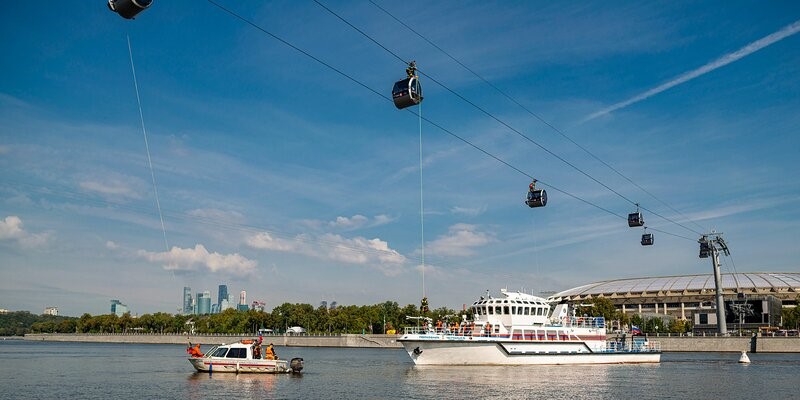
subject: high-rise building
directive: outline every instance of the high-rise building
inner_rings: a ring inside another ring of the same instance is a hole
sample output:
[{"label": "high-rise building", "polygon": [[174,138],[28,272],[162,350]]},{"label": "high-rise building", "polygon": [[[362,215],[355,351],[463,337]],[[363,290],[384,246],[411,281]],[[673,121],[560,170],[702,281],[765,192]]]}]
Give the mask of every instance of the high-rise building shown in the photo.
[{"label": "high-rise building", "polygon": [[224,312],[225,310],[233,308],[232,304],[231,304],[227,298],[224,299],[223,298],[219,307],[219,312]]},{"label": "high-rise building", "polygon": [[115,314],[119,317],[123,316],[125,313],[129,312],[129,309],[127,305],[123,304],[120,300],[116,299],[112,299],[111,302],[111,308],[110,306],[111,313]]},{"label": "high-rise building", "polygon": [[218,303],[217,301],[218,308],[221,313],[222,310],[222,301],[228,299],[228,290],[227,285],[223,284],[218,286]]},{"label": "high-rise building", "polygon": [[191,293],[191,287],[183,287],[183,315],[189,315],[193,314],[193,309],[192,305],[193,301]]},{"label": "high-rise building", "polygon": [[247,291],[243,290],[240,292],[240,296],[239,303],[237,309],[240,311],[245,311],[249,310],[249,307],[246,301],[246,292]]},{"label": "high-rise building", "polygon": [[320,304],[320,308],[325,309],[329,308],[328,307],[328,305],[327,301],[322,300]]},{"label": "high-rise building", "polygon": [[220,312],[219,308],[219,304],[211,304],[211,314],[216,314]]},{"label": "high-rise building", "polygon": [[43,316],[44,315],[48,315],[57,316],[58,314],[58,308],[56,307],[46,307],[44,310]]},{"label": "high-rise building", "polygon": [[211,296],[210,291],[206,291],[197,294],[197,303],[196,307],[197,311],[196,314],[202,315],[205,314],[209,314],[211,311]]}]

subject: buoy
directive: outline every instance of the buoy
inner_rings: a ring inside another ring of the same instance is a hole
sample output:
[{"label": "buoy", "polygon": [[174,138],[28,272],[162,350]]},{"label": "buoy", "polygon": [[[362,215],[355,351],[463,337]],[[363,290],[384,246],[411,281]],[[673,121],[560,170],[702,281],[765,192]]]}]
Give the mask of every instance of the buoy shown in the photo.
[{"label": "buoy", "polygon": [[742,351],[741,354],[740,358],[738,362],[741,363],[746,363],[744,364],[750,363],[750,360],[746,353],[746,351]]}]

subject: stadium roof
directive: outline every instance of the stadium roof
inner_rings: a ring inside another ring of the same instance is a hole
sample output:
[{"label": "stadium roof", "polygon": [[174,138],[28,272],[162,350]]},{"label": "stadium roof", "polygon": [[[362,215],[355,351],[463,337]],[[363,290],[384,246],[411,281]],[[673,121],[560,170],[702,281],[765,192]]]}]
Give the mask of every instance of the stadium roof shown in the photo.
[{"label": "stadium roof", "polygon": [[[666,295],[676,295],[692,293],[697,294],[715,291],[715,286],[713,274],[691,275],[637,278],[602,281],[581,286],[554,294],[548,299],[555,300],[603,296],[608,297],[621,297],[647,293]],[[728,273],[722,275],[722,286],[724,291],[728,293],[782,293],[791,292],[800,293],[800,273]]]}]

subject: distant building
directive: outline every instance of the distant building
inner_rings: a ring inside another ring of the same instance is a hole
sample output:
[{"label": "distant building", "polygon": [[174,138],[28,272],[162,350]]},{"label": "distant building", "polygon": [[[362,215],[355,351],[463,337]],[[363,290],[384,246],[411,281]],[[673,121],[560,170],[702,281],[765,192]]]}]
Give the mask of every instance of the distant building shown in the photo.
[{"label": "distant building", "polygon": [[239,304],[237,308],[240,311],[247,311],[249,310],[249,306],[246,304]]},{"label": "distant building", "polygon": [[219,308],[219,304],[211,304],[211,314],[217,314],[220,312]]},{"label": "distant building", "polygon": [[247,305],[246,297],[247,295],[245,290],[242,290],[240,293],[239,303],[240,307],[242,305]]},{"label": "distant building", "polygon": [[200,315],[207,314],[211,314],[211,296],[210,291],[205,291],[201,293],[198,292],[197,296],[196,307],[196,314]]},{"label": "distant building", "polygon": [[325,309],[329,308],[328,307],[328,305],[327,301],[321,301],[320,304],[320,308]]},{"label": "distant building", "polygon": [[193,304],[193,299],[191,293],[191,287],[183,287],[183,315],[190,315],[194,313]]},{"label": "distant building", "polygon": [[112,299],[111,302],[111,308],[110,306],[111,313],[115,314],[119,317],[123,316],[124,314],[129,312],[129,309],[127,305],[123,304],[120,300],[116,299]]},{"label": "distant building", "polygon": [[219,312],[223,311],[222,304],[223,300],[227,300],[228,298],[228,290],[227,285],[223,284],[218,286],[218,300],[217,304],[218,312]]},{"label": "distant building", "polygon": [[266,303],[261,301],[253,301],[251,305],[251,309],[254,310],[262,312],[264,312],[266,307]]},{"label": "distant building", "polygon": [[336,309],[337,307],[337,303],[336,301],[332,301],[330,304],[329,309],[332,310]]},{"label": "distant building", "polygon": [[[43,315],[48,315],[57,316],[58,314],[58,308],[56,307],[46,307],[44,310]],[[7,310],[0,310],[0,314],[5,314],[9,311]],[[4,311],[6,312],[1,312]]]},{"label": "distant building", "polygon": [[231,302],[226,298],[224,299],[222,299],[219,308],[219,312],[224,312],[225,310],[234,308]]},{"label": "distant building", "polygon": [[0,315],[7,314],[9,313],[9,310],[5,309],[0,309]]}]

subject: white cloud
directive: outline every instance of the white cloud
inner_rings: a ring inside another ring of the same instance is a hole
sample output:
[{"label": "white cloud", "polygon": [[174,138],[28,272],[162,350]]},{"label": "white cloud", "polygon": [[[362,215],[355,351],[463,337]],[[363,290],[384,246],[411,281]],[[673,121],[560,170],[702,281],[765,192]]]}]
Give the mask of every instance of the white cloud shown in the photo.
[{"label": "white cloud", "polygon": [[113,241],[109,241],[111,240],[107,241],[105,245],[107,249],[114,250],[116,250],[120,248],[120,246],[116,243]]},{"label": "white cloud", "polygon": [[163,263],[164,269],[175,271],[189,271],[196,270],[198,266],[202,266],[213,272],[228,273],[236,275],[247,275],[253,273],[258,263],[236,253],[230,254],[221,254],[216,252],[210,253],[202,244],[198,244],[193,248],[180,248],[175,246],[168,252],[149,252],[141,249],[138,254],[149,261]]},{"label": "white cloud", "polygon": [[478,231],[476,225],[464,224],[463,223],[453,225],[448,229],[448,233],[429,243],[426,247],[426,251],[430,254],[442,256],[469,256],[475,254],[474,248],[484,246],[495,241],[494,236],[488,233]]},{"label": "white cloud", "polygon": [[288,240],[274,237],[270,234],[266,232],[262,232],[246,238],[246,244],[251,247],[258,249],[271,250],[285,252],[296,252],[302,243],[301,234],[293,240]]},{"label": "white cloud", "polygon": [[474,217],[483,214],[487,209],[487,205],[482,205],[484,206],[471,208],[467,207],[454,206],[450,210],[452,214],[459,214]]},{"label": "white cloud", "polygon": [[227,223],[238,223],[244,221],[244,217],[241,213],[234,211],[229,211],[211,208],[206,208],[202,209],[196,209],[188,211],[187,214],[198,218],[215,220]]},{"label": "white cloud", "polygon": [[378,238],[368,239],[362,237],[346,238],[336,234],[326,234],[316,237],[303,234],[290,239],[277,238],[265,231],[246,238],[247,245],[259,249],[300,254],[325,260],[342,262],[350,264],[365,265],[381,270],[386,275],[393,276],[402,272],[401,266],[406,262],[406,257],[389,247],[389,243]]},{"label": "white cloud", "polygon": [[26,234],[22,228],[22,222],[20,218],[16,216],[7,216],[4,221],[0,221],[0,240],[11,239],[18,239]]},{"label": "white cloud", "polygon": [[316,230],[320,230],[326,227],[335,230],[346,231],[355,230],[363,228],[369,228],[384,225],[394,222],[397,218],[383,214],[377,215],[370,219],[370,218],[360,214],[356,214],[351,217],[339,216],[333,221],[305,220],[301,221],[303,225]]},{"label": "white cloud", "polygon": [[329,222],[329,226],[334,228],[349,229],[354,229],[362,227],[368,223],[369,219],[363,215],[357,214],[350,218],[340,216],[334,221]]},{"label": "white cloud", "polygon": [[0,241],[4,240],[15,241],[23,247],[38,247],[44,245],[49,239],[52,234],[48,232],[40,233],[31,233],[24,230],[22,220],[17,216],[7,216],[4,220],[0,221]]},{"label": "white cloud", "polygon": [[694,70],[685,73],[668,82],[662,84],[624,101],[615,104],[587,116],[582,122],[585,122],[610,113],[646,99],[681,84],[713,71],[738,60],[779,41],[800,32],[800,20],[795,22],[773,33],[753,42],[734,52],[725,55]]},{"label": "white cloud", "polygon": [[101,194],[100,195],[132,198],[136,199],[141,198],[141,195],[128,183],[116,178],[109,178],[104,181],[94,180],[89,180],[80,182],[79,185],[83,189]]}]

